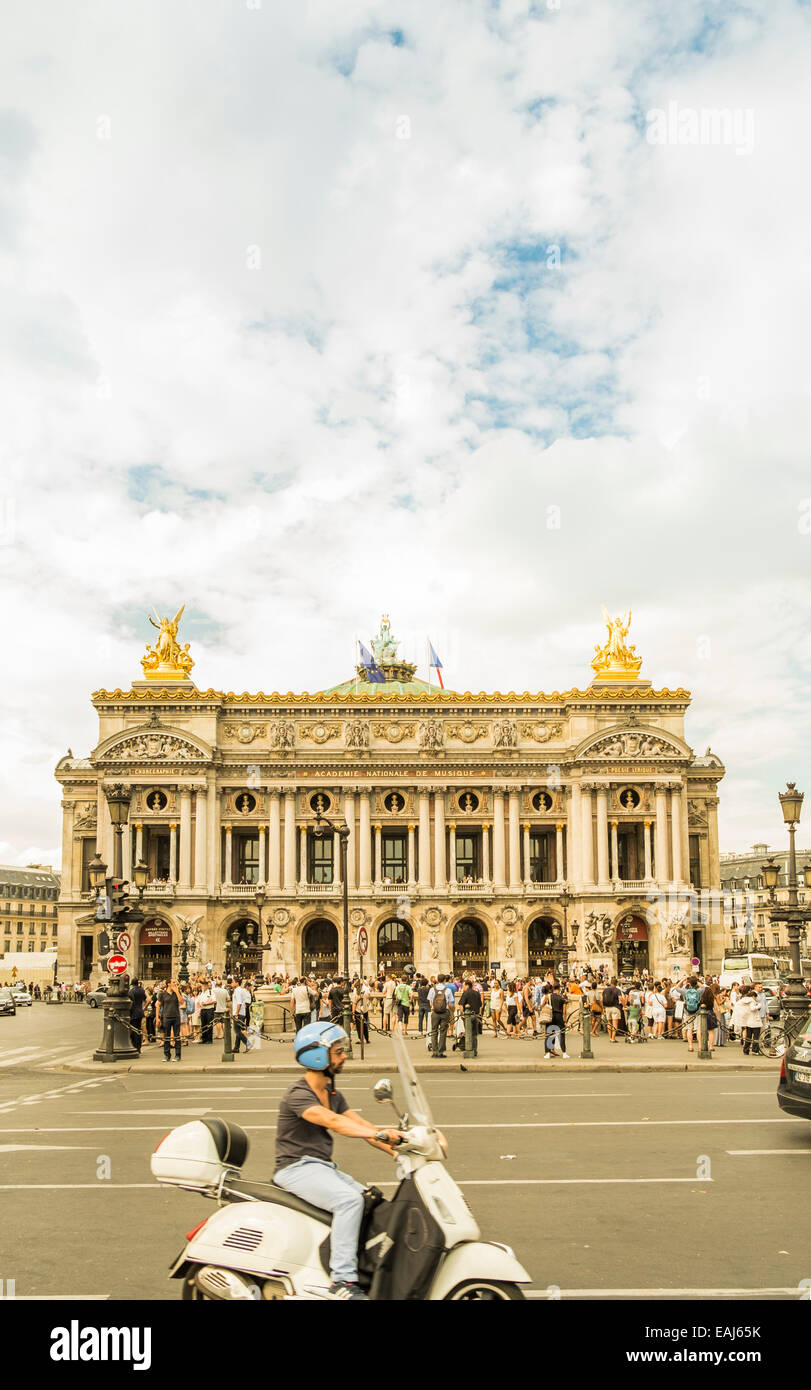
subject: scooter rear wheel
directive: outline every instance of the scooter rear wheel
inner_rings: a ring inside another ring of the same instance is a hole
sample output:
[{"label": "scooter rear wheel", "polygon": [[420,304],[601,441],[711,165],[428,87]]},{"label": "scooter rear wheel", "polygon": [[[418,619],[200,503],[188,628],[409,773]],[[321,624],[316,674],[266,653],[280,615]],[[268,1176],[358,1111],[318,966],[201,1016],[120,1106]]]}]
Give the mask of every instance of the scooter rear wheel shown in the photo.
[{"label": "scooter rear wheel", "polygon": [[456,1286],[448,1293],[443,1301],[523,1301],[525,1297],[520,1287],[515,1284],[498,1280],[482,1281],[470,1280]]}]

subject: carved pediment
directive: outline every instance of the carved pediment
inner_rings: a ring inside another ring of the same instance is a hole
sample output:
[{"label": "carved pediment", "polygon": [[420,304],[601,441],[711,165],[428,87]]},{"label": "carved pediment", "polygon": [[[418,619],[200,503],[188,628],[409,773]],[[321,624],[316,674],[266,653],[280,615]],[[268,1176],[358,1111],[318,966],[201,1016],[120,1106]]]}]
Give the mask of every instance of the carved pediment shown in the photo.
[{"label": "carved pediment", "polygon": [[175,734],[149,729],[139,733],[130,734],[105,748],[98,756],[98,762],[134,763],[162,761],[171,762],[198,762],[206,759],[206,754],[195,744]]},{"label": "carved pediment", "polygon": [[607,734],[593,743],[579,755],[579,759],[611,760],[622,759],[684,759],[686,755],[683,747],[663,734],[642,729],[630,729]]}]

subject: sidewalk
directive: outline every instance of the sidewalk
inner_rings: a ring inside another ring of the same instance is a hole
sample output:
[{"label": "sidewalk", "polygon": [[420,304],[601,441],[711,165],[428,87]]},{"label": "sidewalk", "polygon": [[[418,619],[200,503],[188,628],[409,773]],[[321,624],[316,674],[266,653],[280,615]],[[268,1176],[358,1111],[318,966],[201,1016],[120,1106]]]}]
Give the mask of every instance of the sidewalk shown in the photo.
[{"label": "sidewalk", "polygon": [[[567,1036],[569,1059],[544,1060],[541,1041],[532,1039],[494,1039],[488,1030],[479,1040],[479,1058],[466,1060],[461,1052],[452,1051],[449,1039],[447,1058],[434,1060],[428,1052],[424,1039],[409,1033],[408,1046],[417,1071],[430,1074],[458,1072],[461,1063],[469,1072],[497,1073],[620,1072],[756,1072],[773,1074],[776,1081],[781,1061],[743,1055],[740,1043],[729,1043],[713,1052],[711,1060],[699,1061],[697,1051],[690,1055],[685,1043],[671,1040],[610,1044],[605,1033],[592,1039],[593,1061],[581,1061],[582,1036],[572,1031]],[[239,1052],[231,1063],[221,1062],[222,1041],[209,1046],[193,1043],[183,1049],[182,1074],[224,1072],[230,1075],[299,1071],[293,1057],[291,1033],[264,1040],[249,1053]],[[177,1074],[177,1067],[164,1062],[161,1043],[145,1046],[139,1060],[112,1064],[78,1061],[48,1070],[88,1073]],[[357,1039],[353,1037],[353,1057],[346,1067],[353,1072],[383,1074],[397,1070],[388,1038],[372,1030],[365,1061],[361,1061]]]}]

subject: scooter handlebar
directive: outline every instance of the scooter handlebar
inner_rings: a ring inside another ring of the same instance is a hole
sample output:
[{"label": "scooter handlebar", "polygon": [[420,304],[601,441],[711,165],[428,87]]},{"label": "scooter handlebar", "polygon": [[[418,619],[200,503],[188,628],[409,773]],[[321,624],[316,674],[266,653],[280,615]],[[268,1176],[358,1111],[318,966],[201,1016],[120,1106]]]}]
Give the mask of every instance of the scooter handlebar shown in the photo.
[{"label": "scooter handlebar", "polygon": [[374,1136],[377,1142],[388,1144],[392,1146],[399,1146],[405,1142],[405,1137],[398,1133],[393,1140],[390,1137],[391,1130],[384,1129],[376,1132]]}]

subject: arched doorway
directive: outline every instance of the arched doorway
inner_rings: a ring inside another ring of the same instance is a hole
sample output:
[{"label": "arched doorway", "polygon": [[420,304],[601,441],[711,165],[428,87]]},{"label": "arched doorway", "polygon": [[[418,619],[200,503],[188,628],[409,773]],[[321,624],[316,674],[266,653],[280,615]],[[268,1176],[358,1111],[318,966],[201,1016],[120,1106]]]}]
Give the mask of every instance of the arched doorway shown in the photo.
[{"label": "arched doorway", "polygon": [[528,965],[530,975],[544,975],[550,968],[557,974],[564,963],[562,953],[563,936],[561,925],[551,916],[542,916],[531,923],[528,930]]},{"label": "arched doorway", "polygon": [[137,973],[139,978],[149,981],[169,980],[172,976],[172,928],[159,918],[150,918],[143,923],[140,929]]},{"label": "arched doorway", "polygon": [[338,970],[338,959],[339,939],[337,927],[326,919],[316,919],[306,925],[302,934],[301,973],[307,975],[313,973],[320,977],[326,975],[335,975]]},{"label": "arched doorway", "polygon": [[258,935],[258,924],[250,919],[246,918],[234,923],[227,929],[225,947],[225,965],[226,973],[237,975],[261,974],[262,952]]},{"label": "arched doorway", "polygon": [[377,933],[377,961],[378,969],[383,968],[388,972],[399,974],[407,967],[413,967],[413,931],[408,923],[397,918],[382,924]]},{"label": "arched doorway", "polygon": [[459,921],[454,927],[452,941],[453,967],[454,975],[469,972],[481,976],[487,973],[489,964],[488,949],[488,932],[484,925],[473,919]]},{"label": "arched doorway", "polygon": [[617,975],[631,977],[638,974],[644,969],[649,969],[648,932],[647,924],[643,917],[630,913],[621,919],[616,928],[617,956]]}]

